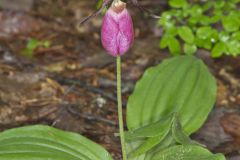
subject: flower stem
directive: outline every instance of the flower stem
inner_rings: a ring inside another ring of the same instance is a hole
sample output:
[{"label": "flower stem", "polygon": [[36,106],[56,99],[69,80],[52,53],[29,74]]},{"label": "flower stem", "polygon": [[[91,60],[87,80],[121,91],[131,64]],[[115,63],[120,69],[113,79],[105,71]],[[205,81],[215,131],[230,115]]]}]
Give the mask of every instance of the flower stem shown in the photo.
[{"label": "flower stem", "polygon": [[117,95],[118,107],[118,111],[119,127],[120,137],[122,149],[122,152],[123,160],[127,160],[126,146],[125,142],[124,129],[123,114],[122,109],[122,103],[121,86],[121,57],[119,56],[116,57],[117,75]]}]

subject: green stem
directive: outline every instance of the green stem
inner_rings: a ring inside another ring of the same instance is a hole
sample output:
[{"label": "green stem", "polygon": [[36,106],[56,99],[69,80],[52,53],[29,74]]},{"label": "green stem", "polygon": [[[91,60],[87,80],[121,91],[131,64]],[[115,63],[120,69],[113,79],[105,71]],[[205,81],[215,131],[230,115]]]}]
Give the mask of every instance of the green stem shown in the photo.
[{"label": "green stem", "polygon": [[124,129],[123,114],[122,109],[122,103],[121,86],[121,57],[119,56],[116,57],[117,74],[117,93],[118,109],[118,113],[119,125],[120,137],[122,149],[122,152],[123,160],[127,160],[126,146],[125,142]]}]

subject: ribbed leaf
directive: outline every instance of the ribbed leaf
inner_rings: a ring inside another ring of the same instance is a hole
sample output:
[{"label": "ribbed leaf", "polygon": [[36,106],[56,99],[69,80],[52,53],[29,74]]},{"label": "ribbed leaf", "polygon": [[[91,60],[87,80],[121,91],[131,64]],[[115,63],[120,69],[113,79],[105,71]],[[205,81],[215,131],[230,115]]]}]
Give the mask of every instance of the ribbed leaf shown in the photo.
[{"label": "ribbed leaf", "polygon": [[154,137],[149,138],[145,141],[135,150],[130,154],[128,155],[131,157],[135,157],[143,154],[147,152],[164,140],[165,136],[166,137],[168,133],[167,131],[164,135],[161,135]]},{"label": "ribbed leaf", "polygon": [[173,114],[170,115],[165,117],[156,122],[140,128],[135,130],[130,131],[125,133],[125,139],[128,141],[136,140],[146,138],[150,138],[160,136],[160,137],[165,135],[169,130],[171,126],[171,122],[173,121]]},{"label": "ribbed leaf", "polygon": [[160,65],[151,68],[146,71],[141,80],[137,84],[133,93],[129,99],[127,107],[127,125],[130,131],[134,130],[139,128],[156,122],[166,115],[167,115],[174,111],[174,112],[178,113],[180,121],[183,127],[184,132],[188,135],[200,128],[206,119],[214,104],[216,95],[216,83],[213,77],[209,72],[207,68],[201,60],[192,56],[179,56],[163,61]]},{"label": "ribbed leaf", "polygon": [[[126,144],[127,147],[128,155],[131,154],[132,151],[136,150],[136,149],[140,144],[141,146],[142,141],[140,140],[141,141],[127,142],[127,146]],[[129,160],[152,160],[148,158],[147,158],[146,154],[142,154],[142,155],[134,157],[128,157]]]},{"label": "ribbed leaf", "polygon": [[202,147],[198,146],[190,145],[183,146],[185,145],[180,145],[178,146],[174,146],[166,149],[161,152],[160,152],[153,156],[152,160],[225,160],[225,157],[221,154],[213,154],[206,149]]},{"label": "ribbed leaf", "polygon": [[182,126],[177,116],[175,116],[174,119],[172,126],[172,134],[176,142],[177,142],[183,145],[194,144],[194,142],[190,139],[191,138],[187,136],[182,129]]},{"label": "ribbed leaf", "polygon": [[105,149],[84,137],[80,135],[74,133],[62,131],[48,126],[37,125],[35,126],[31,126],[13,129],[11,129],[0,134],[0,159],[3,160],[112,160],[111,156],[108,153]]},{"label": "ribbed leaf", "polygon": [[156,146],[166,138],[169,133],[171,128],[172,122],[174,118],[174,114],[171,114],[167,116],[156,122],[151,124],[132,131],[127,132],[125,135],[126,140],[131,141],[135,141],[140,139],[141,140],[145,140],[139,146],[135,147],[135,149],[130,151],[129,156],[130,158],[139,156],[149,151]]},{"label": "ribbed leaf", "polygon": [[127,144],[127,148],[128,154],[132,157],[128,157],[129,160],[152,160],[153,155],[154,155],[159,152],[161,151],[171,144],[173,144],[172,135],[169,133],[161,143],[159,144],[153,149],[143,154],[141,154],[137,156],[131,156],[131,154],[137,151],[137,153],[141,145],[142,145],[147,141],[143,140],[128,142]]}]

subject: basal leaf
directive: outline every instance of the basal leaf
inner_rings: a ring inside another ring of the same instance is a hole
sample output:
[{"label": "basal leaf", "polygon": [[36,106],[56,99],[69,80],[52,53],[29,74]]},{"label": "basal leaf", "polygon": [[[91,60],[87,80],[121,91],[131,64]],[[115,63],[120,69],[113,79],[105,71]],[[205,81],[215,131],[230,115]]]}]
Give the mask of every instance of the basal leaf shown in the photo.
[{"label": "basal leaf", "polygon": [[153,156],[152,160],[225,160],[225,157],[221,154],[213,154],[206,149],[202,147],[193,145],[177,145],[179,146],[174,146],[166,149],[160,152],[159,152]]},{"label": "basal leaf", "polygon": [[179,119],[178,119],[177,115],[173,117],[175,118],[174,119],[172,125],[172,134],[175,140],[182,145],[186,145],[193,144],[195,143],[190,139],[190,137],[185,134],[182,128],[182,126]]},{"label": "basal leaf", "polygon": [[127,142],[127,143],[126,147],[127,145],[128,156],[128,160],[152,160],[153,153],[149,153],[149,152],[147,153],[132,157],[132,155],[130,158],[130,154],[134,151],[141,145],[143,141],[134,141],[132,142]]},{"label": "basal leaf", "polygon": [[134,157],[139,156],[147,152],[164,140],[164,139],[168,134],[170,130],[170,126],[169,129],[168,127],[165,133],[163,131],[162,134],[154,137],[147,138],[137,149],[130,153],[130,157]]},{"label": "basal leaf", "polygon": [[31,126],[13,129],[8,130],[0,134],[0,159],[3,160],[113,160],[107,151],[97,144],[80,135],[74,133],[62,131],[48,126],[37,125],[35,126]]},{"label": "basal leaf", "polygon": [[160,136],[164,136],[164,135],[171,126],[171,123],[173,119],[173,114],[170,115],[165,117],[156,122],[143,127],[139,128],[135,130],[131,131],[125,133],[125,137],[127,141],[140,139],[144,138],[148,138]]},{"label": "basal leaf", "polygon": [[174,111],[178,113],[180,121],[183,127],[184,132],[188,135],[194,132],[202,126],[214,104],[216,95],[216,83],[213,77],[209,72],[207,68],[201,60],[192,56],[179,56],[163,61],[160,65],[151,68],[146,71],[141,80],[137,84],[133,93],[130,97],[127,106],[127,125],[130,131],[137,129],[156,122],[166,115]]},{"label": "basal leaf", "polygon": [[158,145],[154,147],[155,148],[148,151],[147,152],[140,155],[134,156],[135,157],[131,156],[131,155],[134,151],[138,150],[142,144],[145,144],[143,143],[147,141],[145,140],[141,140],[129,142],[127,142],[127,149],[128,153],[130,156],[127,158],[130,160],[152,160],[152,156],[160,151],[161,151],[172,144],[176,143],[173,141],[171,133],[169,133],[160,144],[156,144]]}]

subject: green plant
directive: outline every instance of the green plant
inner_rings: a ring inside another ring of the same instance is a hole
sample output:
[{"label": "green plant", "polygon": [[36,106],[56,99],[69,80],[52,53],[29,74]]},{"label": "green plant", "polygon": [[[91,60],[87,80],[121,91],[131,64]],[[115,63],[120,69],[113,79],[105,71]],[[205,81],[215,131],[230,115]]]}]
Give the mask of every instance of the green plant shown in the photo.
[{"label": "green plant", "polygon": [[[216,95],[216,83],[214,79],[203,62],[199,59],[192,56],[178,56],[165,60],[160,64],[147,70],[137,84],[133,93],[129,99],[127,107],[127,120],[128,132],[125,132],[125,139],[127,143],[128,160],[166,160],[174,159],[177,155],[180,159],[187,160],[200,160],[204,159],[211,160],[226,160],[222,154],[212,154],[201,145],[189,138],[189,136],[202,126],[214,104]],[[77,134],[62,131],[46,126],[36,125],[8,130],[0,134],[0,159],[9,160],[43,160],[48,159],[55,160],[112,160],[111,156],[103,148],[87,139]],[[118,70],[120,69],[120,56],[117,60]],[[121,101],[120,93],[118,94],[119,103]],[[120,92],[120,85],[118,84],[118,92]],[[120,78],[120,71],[118,71],[118,78]],[[118,83],[121,83],[119,79]]]},{"label": "green plant", "polygon": [[[122,108],[121,85],[121,55],[125,54],[134,40],[134,31],[131,17],[126,8],[126,4],[118,0],[114,0],[112,5],[105,15],[103,22],[101,36],[102,43],[107,52],[116,58],[117,82],[117,96],[118,106],[119,128],[123,160],[172,160],[178,159],[187,160],[226,160],[222,154],[213,154],[206,149],[200,144],[190,139],[190,135],[196,131],[202,126],[215,103],[216,93],[216,83],[214,78],[208,70],[205,64],[199,59],[193,56],[178,56],[165,60],[160,64],[147,70],[137,84],[132,95],[130,97],[127,106],[127,122],[128,132],[124,131]],[[0,159],[4,160],[107,160],[113,159],[107,151],[93,142],[77,134],[58,130],[47,126],[37,125],[8,130],[0,134]],[[174,35],[178,34],[186,43],[184,48],[191,53],[197,49],[191,46],[195,41],[195,37],[189,27],[183,26],[176,31],[173,27],[169,31]],[[177,39],[173,35],[162,40],[161,45],[166,45],[173,53],[178,54],[180,51],[180,45]],[[27,49],[30,53],[40,45],[47,47],[49,43],[33,39],[29,41]],[[170,5],[177,7],[182,7],[187,4],[185,0],[171,0]],[[111,1],[109,0],[104,0],[100,10]],[[209,36],[203,30],[201,35]],[[96,12],[93,16],[98,14]]]},{"label": "green plant", "polygon": [[75,133],[66,132],[46,126],[38,125],[34,125],[36,126],[31,126],[13,129],[4,132],[0,134],[0,159],[3,160],[47,160],[45,159],[52,160],[112,160],[111,156],[101,147],[88,139]]},{"label": "green plant", "polygon": [[23,55],[27,57],[31,57],[29,58],[33,57],[34,50],[40,47],[49,48],[50,46],[50,41],[44,40],[45,41],[41,41],[33,38],[31,39],[29,39],[27,43],[26,47],[22,52]]},{"label": "green plant", "polygon": [[[146,71],[141,79],[137,84],[133,93],[129,99],[127,107],[127,125],[129,130],[126,134],[126,138],[128,142],[129,152],[130,157],[134,160],[142,159],[145,160],[152,160],[155,154],[157,154],[163,150],[170,148],[177,145],[192,146],[196,146],[201,147],[197,143],[192,141],[188,136],[192,134],[202,126],[213,106],[215,102],[216,92],[216,83],[214,77],[209,72],[204,63],[200,60],[192,56],[177,56],[177,57],[166,60],[159,65],[151,68]],[[221,158],[217,158],[220,160],[225,159],[222,155]]]},{"label": "green plant", "polygon": [[[160,48],[168,48],[173,55],[179,55],[182,51],[186,54],[190,55],[195,54],[198,48],[202,48],[211,51],[211,57],[219,57],[223,55],[229,55],[236,56],[240,54],[240,30],[239,32],[240,24],[240,12],[237,8],[240,0],[227,0],[205,1],[200,1],[191,3],[186,0],[169,0],[170,9],[162,13],[159,23],[160,26],[163,27],[163,35],[160,42]],[[180,44],[184,44],[183,45],[182,49]]]}]

